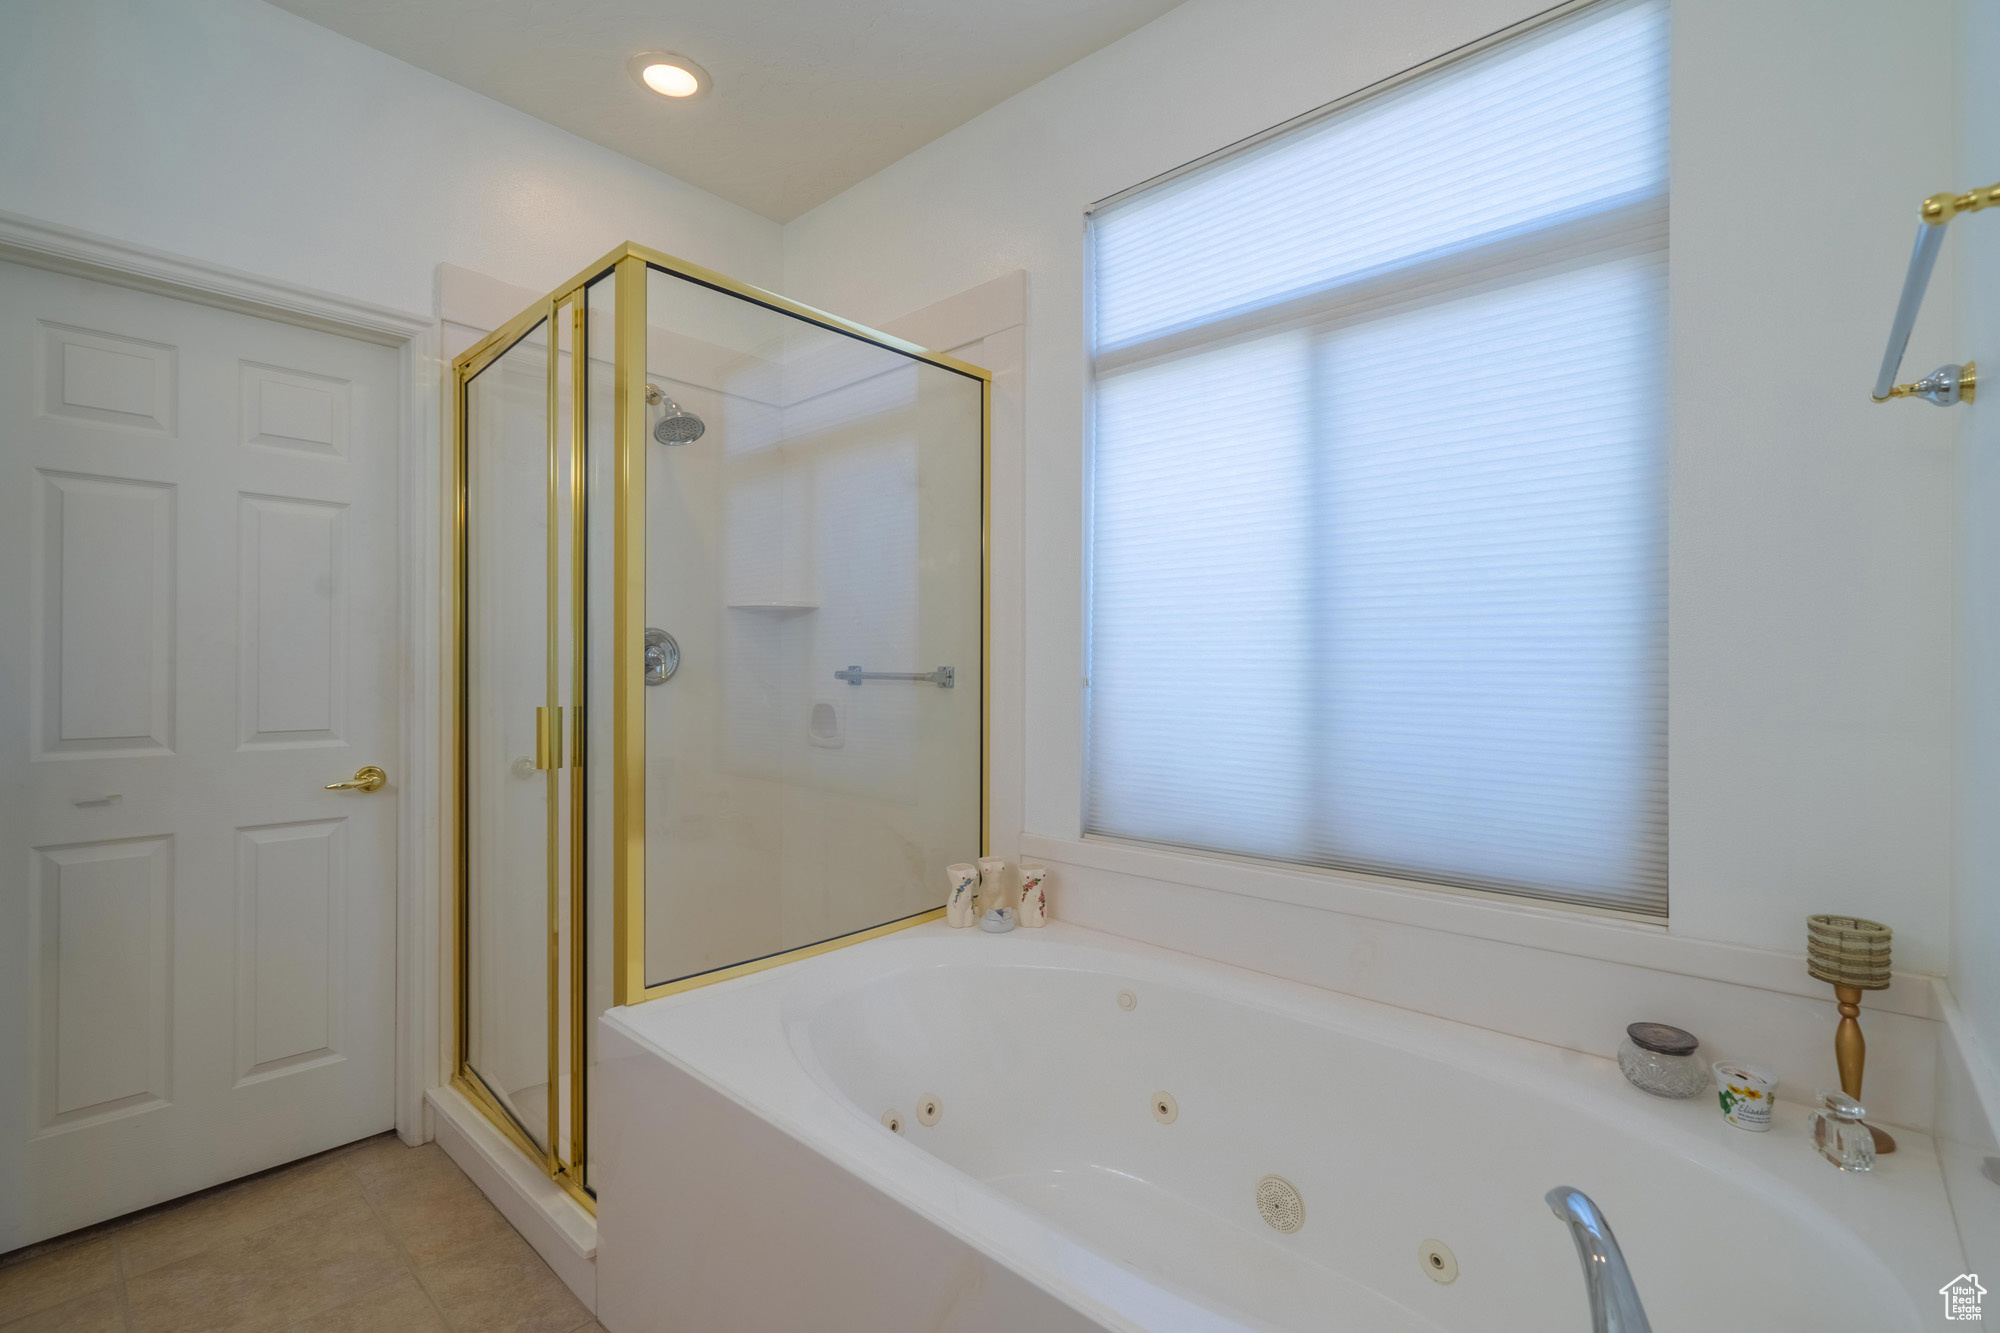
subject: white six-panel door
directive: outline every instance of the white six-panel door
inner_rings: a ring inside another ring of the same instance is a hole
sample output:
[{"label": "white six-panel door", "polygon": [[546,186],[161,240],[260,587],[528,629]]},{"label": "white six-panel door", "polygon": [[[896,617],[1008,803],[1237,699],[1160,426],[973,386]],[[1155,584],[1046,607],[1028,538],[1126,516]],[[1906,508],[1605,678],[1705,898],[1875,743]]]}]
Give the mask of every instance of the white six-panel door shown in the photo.
[{"label": "white six-panel door", "polygon": [[[380,346],[38,269],[0,263],[0,1251],[389,1128],[393,1124],[398,372],[396,353]],[[390,787],[373,793],[323,789],[371,763],[389,768]]]}]

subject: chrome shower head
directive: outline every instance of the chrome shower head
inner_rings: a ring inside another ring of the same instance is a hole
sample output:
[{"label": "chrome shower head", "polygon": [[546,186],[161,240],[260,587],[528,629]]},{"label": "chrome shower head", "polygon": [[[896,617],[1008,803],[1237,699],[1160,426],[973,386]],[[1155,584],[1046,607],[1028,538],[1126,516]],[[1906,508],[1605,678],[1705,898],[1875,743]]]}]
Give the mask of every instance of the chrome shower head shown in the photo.
[{"label": "chrome shower head", "polygon": [[655,440],[664,445],[683,445],[697,440],[705,433],[705,424],[700,417],[685,410],[672,400],[656,385],[648,383],[646,397],[648,405],[662,408],[662,415],[652,428],[652,434]]},{"label": "chrome shower head", "polygon": [[653,436],[659,442],[666,445],[678,445],[690,443],[700,438],[705,433],[705,424],[701,418],[686,411],[670,401],[667,405],[667,413],[653,426]]}]

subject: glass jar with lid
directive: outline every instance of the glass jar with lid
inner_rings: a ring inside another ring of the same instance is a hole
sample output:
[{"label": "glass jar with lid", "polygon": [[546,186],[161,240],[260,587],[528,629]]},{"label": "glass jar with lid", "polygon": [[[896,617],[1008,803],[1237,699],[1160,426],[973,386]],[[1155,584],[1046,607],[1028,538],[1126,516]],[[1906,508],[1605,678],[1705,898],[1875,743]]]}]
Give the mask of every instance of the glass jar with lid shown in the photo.
[{"label": "glass jar with lid", "polygon": [[1869,1171],[1875,1163],[1874,1133],[1864,1122],[1865,1110],[1856,1100],[1841,1091],[1820,1092],[1820,1107],[1809,1119],[1809,1131],[1815,1146],[1827,1160],[1845,1171]]},{"label": "glass jar with lid", "polygon": [[1697,1096],[1709,1086],[1709,1072],[1705,1064],[1694,1057],[1699,1041],[1687,1031],[1661,1023],[1641,1022],[1628,1026],[1626,1038],[1619,1047],[1618,1063],[1627,1080],[1637,1087],[1655,1096],[1682,1099]]}]

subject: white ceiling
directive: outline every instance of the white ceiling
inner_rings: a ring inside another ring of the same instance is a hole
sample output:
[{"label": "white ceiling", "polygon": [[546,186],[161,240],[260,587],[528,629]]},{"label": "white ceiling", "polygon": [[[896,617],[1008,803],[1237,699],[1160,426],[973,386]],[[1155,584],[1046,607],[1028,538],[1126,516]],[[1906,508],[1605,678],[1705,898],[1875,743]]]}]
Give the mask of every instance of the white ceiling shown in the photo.
[{"label": "white ceiling", "polygon": [[[286,10],[713,192],[780,222],[790,219],[1052,73],[1170,10],[1180,0],[272,0]],[[678,103],[644,90],[627,71],[631,56],[649,50],[677,51],[705,67],[714,81],[708,95]]]}]

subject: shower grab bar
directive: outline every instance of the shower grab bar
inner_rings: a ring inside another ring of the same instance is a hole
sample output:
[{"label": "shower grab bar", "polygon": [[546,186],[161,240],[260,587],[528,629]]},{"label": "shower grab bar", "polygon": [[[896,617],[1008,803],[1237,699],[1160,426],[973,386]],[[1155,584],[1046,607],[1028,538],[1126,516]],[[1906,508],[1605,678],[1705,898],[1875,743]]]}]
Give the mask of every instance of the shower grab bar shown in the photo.
[{"label": "shower grab bar", "polygon": [[837,670],[833,673],[835,678],[856,686],[867,680],[898,680],[928,682],[946,689],[955,688],[955,669],[950,666],[942,666],[929,673],[864,671],[860,665],[852,665],[844,670]]},{"label": "shower grab bar", "polygon": [[2000,203],[2000,183],[1958,195],[1943,193],[1929,197],[1921,205],[1919,230],[1872,397],[1877,403],[1897,398],[1919,398],[1940,406],[1974,401],[1976,388],[1976,362],[1943,365],[1921,380],[1899,385],[1894,382],[1944,238],[1944,227],[1956,214],[1979,211]]}]

